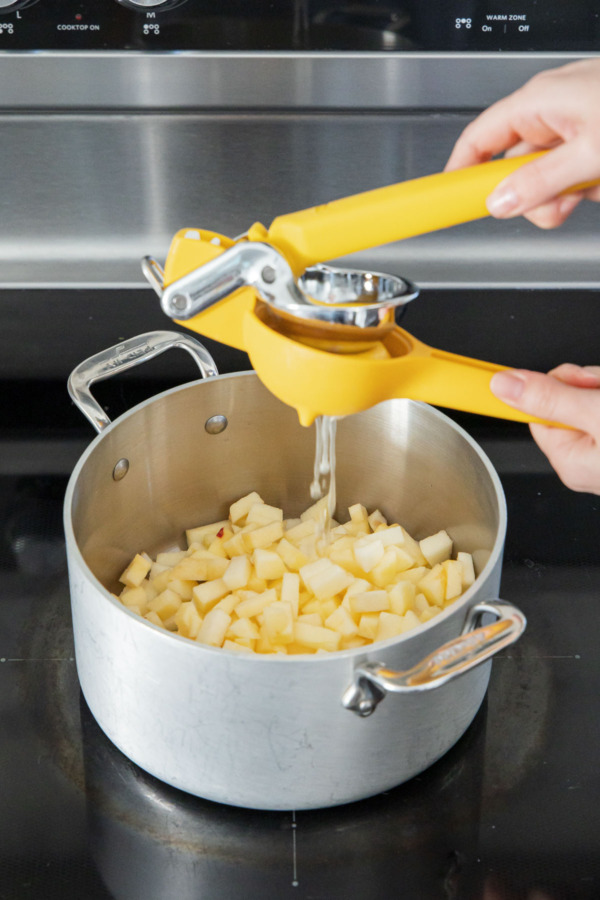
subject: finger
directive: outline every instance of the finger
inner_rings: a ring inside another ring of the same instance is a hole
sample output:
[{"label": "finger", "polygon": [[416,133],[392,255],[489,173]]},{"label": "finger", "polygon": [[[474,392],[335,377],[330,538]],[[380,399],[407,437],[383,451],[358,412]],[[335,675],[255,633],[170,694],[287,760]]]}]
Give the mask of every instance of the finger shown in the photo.
[{"label": "finger", "polygon": [[565,363],[551,370],[548,374],[559,380],[576,387],[583,388],[600,388],[600,366],[581,366],[570,363]]},{"label": "finger", "polygon": [[491,106],[482,113],[465,128],[456,142],[445,167],[445,171],[450,171],[483,162],[519,143],[522,137],[519,132],[512,127],[508,110],[510,98],[504,98]]},{"label": "finger", "polygon": [[563,224],[579,204],[583,198],[583,193],[575,193],[563,196],[542,205],[524,214],[524,217],[540,228],[547,230],[558,227]]},{"label": "finger", "polygon": [[567,384],[551,376],[525,370],[507,370],[494,375],[490,383],[491,391],[502,401],[530,415],[590,433],[600,432],[600,391],[585,391]]},{"label": "finger", "polygon": [[491,215],[501,218],[509,218],[526,213],[555,199],[563,192],[576,185],[600,178],[600,165],[597,155],[590,153],[587,142],[579,137],[566,144],[562,144],[540,157],[522,166],[501,182],[488,197],[486,203]]},{"label": "finger", "polygon": [[563,483],[572,490],[581,492],[600,493],[600,449],[597,442],[591,436],[580,431],[572,431],[535,424],[531,424],[530,428],[533,438],[540,449],[546,456]]}]

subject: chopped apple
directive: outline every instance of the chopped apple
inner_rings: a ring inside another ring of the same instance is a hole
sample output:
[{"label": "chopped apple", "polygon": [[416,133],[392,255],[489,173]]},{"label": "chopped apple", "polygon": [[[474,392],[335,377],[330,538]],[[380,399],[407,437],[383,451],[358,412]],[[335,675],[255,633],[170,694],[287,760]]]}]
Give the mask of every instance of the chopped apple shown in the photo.
[{"label": "chopped apple", "polygon": [[271,581],[282,578],[287,569],[280,555],[273,551],[260,548],[254,550],[251,560],[257,576],[266,581]]},{"label": "chopped apple", "polygon": [[294,641],[302,646],[314,649],[323,649],[332,651],[338,649],[341,641],[341,634],[329,628],[322,626],[312,625],[305,622],[296,622],[294,629]]},{"label": "chopped apple", "polygon": [[167,588],[147,604],[150,611],[154,611],[160,617],[163,622],[171,616],[175,614],[181,605],[182,599],[180,595],[173,591]]},{"label": "chopped apple", "polygon": [[250,509],[257,503],[263,502],[261,496],[256,492],[252,492],[231,504],[229,511],[229,518],[232,523],[237,524],[243,524]]},{"label": "chopped apple", "polygon": [[448,559],[452,555],[453,542],[445,530],[442,530],[423,539],[419,543],[420,549],[428,564],[432,567]]},{"label": "chopped apple", "polygon": [[192,599],[199,613],[203,615],[209,611],[221,599],[229,593],[229,588],[223,579],[216,579],[197,585],[193,590],[192,595]]},{"label": "chopped apple", "polygon": [[213,609],[208,612],[203,620],[196,639],[198,642],[217,647],[222,646],[226,633],[231,621],[231,616],[221,609]]},{"label": "chopped apple", "polygon": [[222,579],[230,591],[236,591],[237,589],[246,587],[251,577],[252,571],[252,566],[250,560],[247,555],[242,556],[236,556],[232,557],[222,575]]},{"label": "chopped apple", "polygon": [[264,526],[273,522],[283,522],[283,511],[279,508],[271,506],[263,502],[253,505],[248,512],[246,519],[246,523],[255,523],[260,526]]},{"label": "chopped apple", "polygon": [[131,587],[138,587],[149,572],[152,564],[146,557],[140,554],[136,554],[131,562],[119,577],[119,581],[125,585]]},{"label": "chopped apple", "polygon": [[457,559],[460,563],[462,568],[462,589],[464,591],[474,583],[476,577],[473,558],[470,553],[459,551],[457,554]]}]

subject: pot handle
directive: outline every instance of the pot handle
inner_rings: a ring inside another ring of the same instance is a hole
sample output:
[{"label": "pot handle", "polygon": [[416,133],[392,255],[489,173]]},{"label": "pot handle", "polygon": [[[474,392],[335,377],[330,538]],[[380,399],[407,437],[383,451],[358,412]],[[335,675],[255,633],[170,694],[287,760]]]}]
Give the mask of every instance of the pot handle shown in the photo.
[{"label": "pot handle", "polygon": [[186,350],[195,360],[203,377],[218,376],[218,370],[212,357],[201,343],[185,334],[166,331],[155,331],[136,336],[100,352],[81,362],[73,371],[68,380],[68,391],[74,403],[100,434],[112,421],[92,395],[90,389],[93,383],[107,378],[148,361],[172,348],[180,348]]},{"label": "pot handle", "polygon": [[[467,614],[461,636],[441,646],[410,669],[405,671],[393,670],[378,662],[365,662],[355,669],[354,680],[342,697],[342,705],[362,717],[370,715],[388,692],[407,693],[434,689],[488,660],[496,653],[518,640],[526,626],[526,619],[522,612],[508,602],[498,599],[489,601],[481,601],[471,607]],[[496,616],[496,621],[480,627],[481,619],[486,613]]]}]

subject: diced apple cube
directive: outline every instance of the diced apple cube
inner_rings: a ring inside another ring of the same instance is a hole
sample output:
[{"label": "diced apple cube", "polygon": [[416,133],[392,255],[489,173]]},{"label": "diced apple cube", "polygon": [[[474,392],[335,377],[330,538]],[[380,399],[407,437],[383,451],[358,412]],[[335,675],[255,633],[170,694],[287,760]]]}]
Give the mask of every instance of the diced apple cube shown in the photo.
[{"label": "diced apple cube", "polygon": [[253,641],[259,638],[259,629],[255,622],[251,621],[251,618],[243,617],[232,622],[227,632],[227,636],[233,640],[242,639],[248,641]]},{"label": "diced apple cube", "polygon": [[375,641],[381,641],[396,637],[405,631],[405,624],[404,617],[393,613],[386,612],[382,612],[379,617],[378,627],[375,636]]},{"label": "diced apple cube", "polygon": [[358,635],[370,641],[374,641],[377,630],[379,621],[379,613],[366,613],[361,616],[358,625]]},{"label": "diced apple cube", "polygon": [[243,543],[248,553],[258,548],[266,548],[278,541],[283,537],[283,525],[281,521],[277,521],[250,531],[243,533]]},{"label": "diced apple cube", "polygon": [[280,556],[275,552],[267,549],[257,548],[252,555],[252,563],[257,576],[266,581],[271,581],[282,578],[283,574],[287,571],[285,564]]},{"label": "diced apple cube", "polygon": [[329,551],[329,557],[331,561],[343,568],[355,578],[359,578],[365,575],[365,571],[355,558],[352,547],[338,547],[337,544],[342,542],[338,541]]},{"label": "diced apple cube", "polygon": [[457,598],[462,592],[462,581],[463,571],[462,564],[457,560],[447,560],[442,563],[446,576],[445,601],[447,602]]},{"label": "diced apple cube", "polygon": [[218,601],[213,608],[223,609],[227,614],[231,615],[235,607],[239,602],[239,598],[236,593],[231,593],[226,595]]},{"label": "diced apple cube", "polygon": [[303,522],[307,520],[313,520],[316,522],[323,522],[328,516],[328,497],[324,496],[304,511],[302,512],[300,517]]},{"label": "diced apple cube", "polygon": [[453,543],[451,538],[445,530],[442,530],[423,539],[419,543],[420,549],[428,564],[433,567],[437,564],[442,562],[450,557],[452,553]]},{"label": "diced apple cube", "polygon": [[351,522],[352,522],[361,526],[369,526],[369,519],[367,509],[361,504],[357,503],[349,507],[348,510]]},{"label": "diced apple cube", "polygon": [[129,587],[138,587],[149,572],[151,567],[151,562],[144,556],[140,554],[136,554],[131,562],[120,576],[119,581]]},{"label": "diced apple cube", "polygon": [[294,641],[302,646],[314,649],[323,649],[331,651],[338,649],[341,641],[341,634],[323,626],[312,625],[305,622],[296,622],[294,629]]},{"label": "diced apple cube", "polygon": [[263,502],[261,496],[256,492],[252,492],[247,495],[239,499],[230,506],[229,513],[229,518],[232,523],[237,524],[242,524],[253,505]]},{"label": "diced apple cube", "polygon": [[429,606],[418,616],[422,624],[428,621],[442,612],[441,608],[436,606]]},{"label": "diced apple cube", "polygon": [[142,608],[144,612],[148,601],[148,598],[144,587],[141,585],[137,587],[124,588],[119,597],[120,601],[126,606],[130,608],[135,606]]},{"label": "diced apple cube", "polygon": [[389,596],[387,590],[373,590],[358,594],[350,598],[350,605],[354,613],[358,614],[379,612],[389,610],[390,606]]},{"label": "diced apple cube", "polygon": [[336,595],[347,588],[352,581],[352,576],[341,567],[333,563],[329,559],[323,558],[313,563],[309,563],[300,570],[300,575],[308,589],[312,591],[320,601]]},{"label": "diced apple cube", "polygon": [[159,627],[164,628],[164,625],[160,617],[155,611],[150,611],[143,615],[146,620]]},{"label": "diced apple cube", "polygon": [[233,537],[233,531],[222,529],[223,535],[220,532],[214,540],[208,544],[208,551],[218,557],[225,558],[229,558],[223,544]]},{"label": "diced apple cube", "polygon": [[297,616],[297,622],[304,622],[315,625],[322,626],[323,622],[321,615],[317,612],[310,613],[302,613]]},{"label": "diced apple cube", "polygon": [[221,599],[229,593],[229,588],[222,578],[205,582],[196,586],[193,590],[192,595],[192,599],[199,613],[203,615],[209,611]]},{"label": "diced apple cube", "polygon": [[223,548],[226,554],[230,558],[247,554],[246,553],[246,548],[244,544],[243,534],[240,530],[239,532],[234,533],[232,537],[223,542]]},{"label": "diced apple cube", "polygon": [[291,606],[294,616],[297,617],[299,609],[299,596],[300,578],[298,573],[287,572],[283,574],[281,586],[280,595],[281,601],[287,603]]},{"label": "diced apple cube", "polygon": [[149,610],[157,613],[163,622],[176,613],[182,603],[182,599],[179,594],[167,588],[148,603]]},{"label": "diced apple cube", "polygon": [[284,644],[290,643],[294,638],[294,619],[291,606],[287,603],[281,601],[277,601],[266,606],[263,612],[264,616],[264,627],[271,643]]},{"label": "diced apple cube", "polygon": [[376,586],[384,588],[390,585],[397,574],[404,572],[412,566],[412,557],[401,548],[393,545],[386,549],[381,560],[370,572],[370,578]]},{"label": "diced apple cube", "polygon": [[207,546],[221,529],[229,526],[229,520],[223,520],[211,523],[186,530],[186,539],[189,547],[192,544],[197,543],[203,546]]},{"label": "diced apple cube", "polygon": [[353,618],[350,614],[343,606],[339,606],[324,620],[324,626],[340,633],[344,638],[358,634],[358,627]]},{"label": "diced apple cube", "polygon": [[316,532],[317,528],[317,522],[313,519],[306,519],[304,520],[300,520],[299,524],[286,529],[284,533],[287,540],[297,545],[305,538],[313,536]]},{"label": "diced apple cube", "polygon": [[372,531],[376,531],[380,526],[387,526],[387,521],[385,517],[378,508],[368,515],[368,521]]},{"label": "diced apple cube", "polygon": [[385,551],[383,544],[380,540],[369,540],[367,538],[357,540],[354,546],[354,555],[356,560],[364,571],[368,573],[382,560]]},{"label": "diced apple cube", "polygon": [[416,596],[416,585],[409,581],[399,581],[389,589],[388,593],[390,602],[390,611],[398,615],[404,615],[408,610],[413,608],[414,601]]},{"label": "diced apple cube", "polygon": [[403,572],[398,576],[398,580],[407,580],[416,584],[431,571],[428,566],[422,565],[424,566],[416,566]]},{"label": "diced apple cube", "polygon": [[239,591],[238,594],[242,599],[234,608],[235,613],[241,618],[245,617],[251,618],[261,613],[268,604],[277,600],[277,592],[272,588],[259,594],[252,591]]},{"label": "diced apple cube", "polygon": [[445,572],[441,564],[437,564],[417,583],[418,590],[424,594],[429,602],[441,607],[444,603],[446,586],[446,577]]},{"label": "diced apple cube", "polygon": [[422,592],[416,595],[413,606],[414,611],[420,619],[423,612],[428,609],[430,605],[426,597]]},{"label": "diced apple cube", "polygon": [[193,587],[195,586],[196,582],[192,580],[185,580],[174,578],[169,583],[169,588],[179,594],[183,600],[187,601],[191,600]]},{"label": "diced apple cube", "polygon": [[308,563],[307,557],[292,543],[284,537],[276,544],[276,550],[288,569],[295,572],[299,572],[300,568]]},{"label": "diced apple cube", "polygon": [[413,610],[409,610],[403,617],[404,621],[404,632],[412,630],[417,627],[421,624],[419,618]]},{"label": "diced apple cube", "polygon": [[222,576],[222,579],[230,591],[236,591],[237,589],[246,587],[250,579],[252,572],[252,566],[249,557],[245,555],[243,556],[234,556],[229,562]]},{"label": "diced apple cube", "polygon": [[255,523],[260,526],[263,526],[278,521],[283,522],[283,510],[279,508],[271,506],[263,502],[253,505],[248,512],[246,519],[246,523]]},{"label": "diced apple cube", "polygon": [[183,602],[175,614],[175,622],[177,626],[178,633],[187,638],[194,639],[197,637],[202,621],[202,619],[195,606],[191,601]]},{"label": "diced apple cube", "polygon": [[214,646],[222,646],[227,631],[231,622],[231,616],[227,614],[224,610],[215,608],[209,611],[203,620],[196,639],[198,642]]},{"label": "diced apple cube", "polygon": [[173,551],[158,553],[156,557],[156,564],[167,567],[172,567],[182,560],[187,554],[185,550],[178,551]]},{"label": "diced apple cube", "polygon": [[248,654],[255,653],[253,649],[239,642],[226,639],[222,644],[223,649],[233,651],[239,653],[243,653]]},{"label": "diced apple cube", "polygon": [[473,558],[471,554],[460,550],[457,554],[457,559],[460,563],[462,568],[462,587],[464,591],[474,583],[476,577]]}]

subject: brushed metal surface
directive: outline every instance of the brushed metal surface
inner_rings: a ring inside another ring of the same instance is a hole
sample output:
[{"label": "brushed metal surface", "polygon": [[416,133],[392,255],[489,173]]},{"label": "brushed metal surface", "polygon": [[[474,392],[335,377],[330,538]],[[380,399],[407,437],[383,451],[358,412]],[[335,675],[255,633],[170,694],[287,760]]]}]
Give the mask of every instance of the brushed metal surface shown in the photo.
[{"label": "brushed metal surface", "polygon": [[[109,592],[132,553],[172,545],[187,527],[222,517],[233,498],[254,489],[293,516],[308,505],[314,450],[314,433],[299,426],[294,412],[275,400],[252,373],[216,377],[170,391],[137,407],[113,423],[91,444],[72,474],[65,500],[65,519],[78,673],[87,703],[106,734],[131,759],[162,780],[200,796],[236,805],[270,809],[310,808],[334,805],[375,794],[416,774],[448,750],[469,725],[484,697],[490,670],[490,662],[428,694],[387,697],[370,719],[362,720],[341,706],[341,697],[351,681],[353,665],[360,660],[381,661],[393,668],[406,668],[460,633],[471,605],[497,596],[506,526],[505,502],[499,478],[473,440],[446,417],[428,406],[398,400],[339,422],[337,480],[340,509],[358,500],[403,522],[418,538],[444,526],[460,548],[473,552],[480,577],[463,597],[420,630],[380,644],[374,652],[345,651],[316,659],[243,658],[167,634],[132,615]],[[203,428],[207,413],[226,414],[230,425],[221,435],[208,435]],[[112,465],[123,456],[130,460],[129,473],[119,482],[111,480]]]},{"label": "brushed metal surface", "polygon": [[402,53],[364,52],[151,52],[70,50],[66,51],[0,51],[0,109],[123,109],[300,109],[307,108],[325,110],[354,109],[394,110],[407,109],[482,108],[509,91],[514,90],[537,71],[594,53],[550,52],[406,52]]},{"label": "brushed metal surface", "polygon": [[[0,115],[0,165],[3,176],[3,213],[0,223],[0,287],[145,287],[139,260],[148,253],[163,262],[173,235],[181,227],[205,227],[234,237],[258,220],[268,225],[276,216],[350,194],[438,171],[443,168],[453,143],[472,115],[464,112],[332,112],[142,113],[124,115],[112,112],[39,114],[30,111]],[[561,230],[543,233],[524,220],[502,222],[486,219],[343,258],[340,264],[407,277],[421,286],[600,286],[597,256],[598,205],[584,203]]]}]

